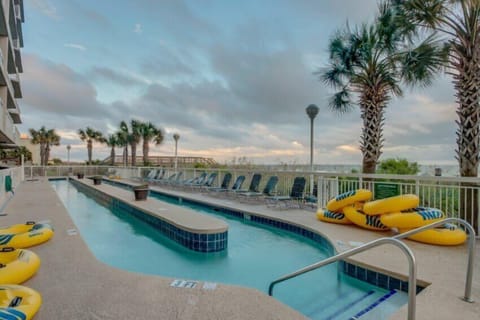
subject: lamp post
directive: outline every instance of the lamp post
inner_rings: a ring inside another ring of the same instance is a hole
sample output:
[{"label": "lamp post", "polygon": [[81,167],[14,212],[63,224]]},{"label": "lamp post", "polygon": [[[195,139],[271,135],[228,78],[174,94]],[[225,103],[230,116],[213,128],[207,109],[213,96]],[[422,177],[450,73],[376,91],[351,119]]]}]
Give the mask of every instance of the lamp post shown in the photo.
[{"label": "lamp post", "polygon": [[[319,109],[316,105],[312,104],[310,104],[306,109],[307,114],[310,119],[310,171],[313,172],[313,154],[314,134],[314,119],[317,115],[319,111]],[[312,173],[310,177],[310,194],[313,195],[314,182],[313,180],[314,178]]]},{"label": "lamp post", "polygon": [[[68,145],[66,146],[67,150],[67,165],[69,166],[70,164],[70,155],[71,145]],[[70,173],[71,169],[71,167],[68,168],[68,172]]]},{"label": "lamp post", "polygon": [[180,137],[181,136],[177,133],[176,133],[172,135],[174,136],[173,137],[175,141],[175,160],[174,165],[175,173],[177,172],[177,168],[178,160],[177,153],[178,141]]},{"label": "lamp post", "polygon": [[69,166],[70,162],[70,155],[71,145],[68,145],[66,146],[67,150],[67,163]]}]

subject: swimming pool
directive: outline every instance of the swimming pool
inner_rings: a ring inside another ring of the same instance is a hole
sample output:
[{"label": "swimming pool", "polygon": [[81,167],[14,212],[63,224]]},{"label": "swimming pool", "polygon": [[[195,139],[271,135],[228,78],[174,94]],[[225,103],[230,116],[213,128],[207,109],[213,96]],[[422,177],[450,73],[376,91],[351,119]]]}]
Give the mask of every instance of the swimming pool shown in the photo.
[{"label": "swimming pool", "polygon": [[[176,278],[225,283],[256,288],[266,293],[269,282],[276,278],[311,263],[321,260],[329,255],[328,250],[319,247],[317,243],[285,231],[255,224],[244,220],[222,215],[210,209],[191,204],[185,205],[203,214],[211,214],[229,224],[228,250],[222,252],[212,253],[199,253],[187,249],[158,233],[156,229],[120,210],[111,210],[102,206],[76,189],[73,185],[66,181],[53,181],[51,182],[88,245],[98,259],[110,265],[127,270]],[[388,298],[376,312],[383,312],[381,317],[375,316],[370,312],[360,318],[383,318],[406,301],[404,293],[390,292],[338,273],[336,265],[331,265],[280,285],[275,290],[275,297],[313,319],[348,319],[375,305],[381,298]]]}]

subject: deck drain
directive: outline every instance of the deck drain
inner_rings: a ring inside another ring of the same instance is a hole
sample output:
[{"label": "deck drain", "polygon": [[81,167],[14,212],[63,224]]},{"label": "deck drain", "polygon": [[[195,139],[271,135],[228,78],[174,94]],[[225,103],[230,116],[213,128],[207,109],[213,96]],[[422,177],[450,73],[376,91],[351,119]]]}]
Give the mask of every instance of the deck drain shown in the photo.
[{"label": "deck drain", "polygon": [[77,235],[77,230],[75,229],[67,229],[66,231],[69,236]]},{"label": "deck drain", "polygon": [[182,288],[194,288],[197,286],[198,282],[196,281],[190,281],[178,279],[174,279],[170,285],[171,287]]}]

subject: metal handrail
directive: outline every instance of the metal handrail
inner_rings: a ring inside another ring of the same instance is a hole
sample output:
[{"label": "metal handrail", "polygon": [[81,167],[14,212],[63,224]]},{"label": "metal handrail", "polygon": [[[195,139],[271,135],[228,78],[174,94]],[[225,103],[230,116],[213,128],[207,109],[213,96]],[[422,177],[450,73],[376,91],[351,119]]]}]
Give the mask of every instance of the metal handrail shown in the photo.
[{"label": "metal handrail", "polygon": [[475,253],[475,231],[471,225],[463,219],[455,218],[447,218],[440,221],[435,222],[431,224],[411,230],[407,232],[399,234],[392,238],[398,239],[402,239],[426,230],[431,229],[438,226],[444,225],[445,223],[454,222],[463,225],[467,229],[469,234],[468,241],[468,255],[467,270],[465,290],[465,294],[463,298],[464,301],[473,303],[474,301],[471,296],[473,276]]},{"label": "metal handrail", "polygon": [[363,245],[346,251],[306,267],[284,276],[270,283],[268,295],[272,296],[274,286],[277,284],[300,275],[314,270],[337,261],[367,250],[374,247],[387,243],[393,244],[400,248],[406,255],[409,261],[408,316],[409,320],[415,319],[416,289],[416,265],[414,256],[412,252],[404,243],[399,240],[429,229],[451,222],[459,223],[467,229],[469,234],[467,271],[465,291],[465,295],[462,299],[467,302],[473,303],[471,296],[473,276],[475,251],[475,231],[471,225],[464,220],[457,218],[448,218],[416,229],[388,238],[382,238],[375,240]]},{"label": "metal handrail", "polygon": [[298,276],[300,275],[314,270],[342,259],[384,244],[392,244],[400,248],[406,255],[409,263],[408,296],[408,320],[415,320],[416,294],[416,265],[415,258],[412,251],[404,243],[397,239],[390,237],[386,237],[375,240],[363,245],[343,252],[316,263],[284,276],[270,283],[269,288],[269,295],[272,296],[274,286],[279,283]]}]

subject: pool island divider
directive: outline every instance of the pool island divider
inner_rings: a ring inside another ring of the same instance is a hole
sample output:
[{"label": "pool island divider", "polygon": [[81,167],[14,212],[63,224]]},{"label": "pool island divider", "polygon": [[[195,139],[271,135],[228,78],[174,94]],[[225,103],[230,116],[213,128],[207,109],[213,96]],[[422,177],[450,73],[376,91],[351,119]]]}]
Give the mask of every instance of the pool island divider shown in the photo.
[{"label": "pool island divider", "polygon": [[226,249],[228,242],[228,225],[224,222],[216,218],[200,214],[190,209],[176,206],[153,199],[149,199],[149,201],[135,201],[133,191],[129,191],[111,186],[107,184],[96,185],[89,179],[83,179],[69,178],[70,182],[82,192],[93,198],[100,204],[111,209],[120,209],[155,227],[158,231],[172,240],[189,249],[199,252],[218,252]]}]

